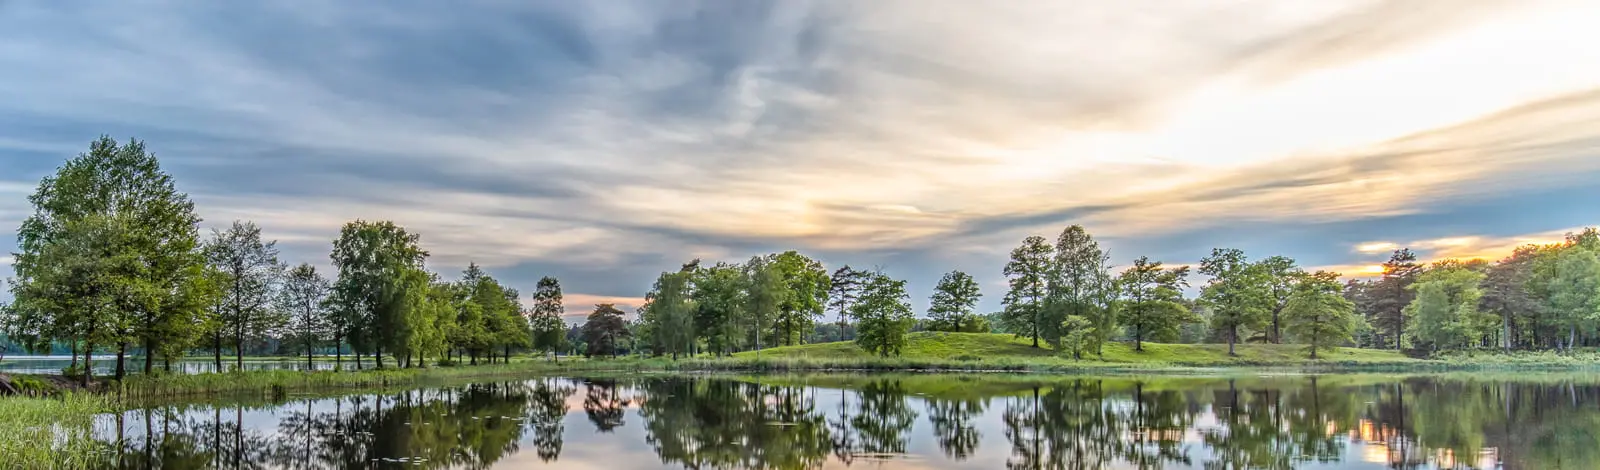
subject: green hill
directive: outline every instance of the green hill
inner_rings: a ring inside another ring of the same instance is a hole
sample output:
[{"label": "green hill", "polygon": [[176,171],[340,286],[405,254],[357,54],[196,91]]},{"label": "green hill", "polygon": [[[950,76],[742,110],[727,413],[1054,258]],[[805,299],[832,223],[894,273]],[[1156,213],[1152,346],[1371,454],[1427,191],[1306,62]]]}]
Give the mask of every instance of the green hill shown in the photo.
[{"label": "green hill", "polygon": [[[1132,343],[1110,343],[1105,346],[1102,356],[1086,355],[1081,362],[1062,356],[1045,344],[1035,349],[1029,340],[1006,334],[919,332],[908,335],[907,344],[900,356],[888,360],[930,364],[947,363],[993,363],[1004,368],[1025,365],[1048,367],[1202,366],[1356,364],[1391,364],[1420,362],[1393,351],[1350,348],[1319,352],[1322,358],[1316,361],[1309,360],[1303,345],[1241,344],[1236,346],[1237,357],[1228,357],[1226,344],[1174,344],[1144,343],[1144,351],[1134,351]],[[834,342],[770,348],[758,352],[761,359],[833,362],[864,361],[883,361],[851,342]],[[758,353],[752,351],[736,354],[737,359],[754,359]]]}]

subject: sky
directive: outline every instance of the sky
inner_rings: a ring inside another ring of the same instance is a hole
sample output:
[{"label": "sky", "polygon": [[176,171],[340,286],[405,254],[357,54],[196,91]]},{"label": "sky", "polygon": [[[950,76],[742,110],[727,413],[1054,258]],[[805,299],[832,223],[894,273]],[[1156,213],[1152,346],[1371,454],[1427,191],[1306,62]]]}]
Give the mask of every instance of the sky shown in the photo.
[{"label": "sky", "polygon": [[[421,235],[430,268],[451,278],[472,261],[528,296],[541,275],[561,279],[572,316],[601,301],[636,306],[656,275],[695,258],[738,262],[757,254],[796,249],[834,267],[876,268],[907,281],[919,312],[942,273],[959,268],[975,276],[984,288],[983,311],[999,310],[1008,251],[1030,234],[1052,239],[1069,224],[1084,224],[1120,267],[1143,255],[1172,264],[1194,264],[1216,247],[1241,248],[1253,257],[1289,255],[1305,266],[1360,276],[1398,247],[1411,247],[1425,259],[1503,256],[1518,244],[1548,242],[1600,218],[1600,47],[1600,2],[1475,0],[988,2],[946,0],[693,2],[685,1],[99,2],[0,1],[0,227],[16,227],[32,210],[26,199],[41,179],[100,135],[142,139],[195,202],[205,230],[251,219],[279,244],[284,262],[326,265],[330,242],[346,221],[389,219]],[[15,251],[15,228],[0,232],[0,253]],[[9,257],[0,257],[0,276],[9,276]]]}]

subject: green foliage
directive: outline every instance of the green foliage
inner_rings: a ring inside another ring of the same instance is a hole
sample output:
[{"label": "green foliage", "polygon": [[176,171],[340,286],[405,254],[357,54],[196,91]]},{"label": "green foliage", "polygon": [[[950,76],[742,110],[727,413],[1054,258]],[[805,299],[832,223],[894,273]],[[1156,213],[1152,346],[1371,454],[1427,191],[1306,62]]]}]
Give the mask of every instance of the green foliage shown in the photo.
[{"label": "green foliage", "polygon": [[419,248],[419,237],[388,221],[372,222],[359,220],[345,224],[335,242],[330,257],[339,274],[331,289],[337,311],[346,316],[341,323],[349,329],[346,336],[355,352],[376,352],[377,367],[382,368],[383,352],[405,349],[411,341],[406,335],[418,334],[423,325],[407,324],[408,319],[416,318],[407,310],[416,307],[414,290],[424,287],[407,273],[420,269],[428,253]]},{"label": "green foliage", "polygon": [[[1047,301],[1054,317],[1078,316],[1088,321],[1090,330],[1087,339],[1094,350],[1099,351],[1103,344],[1111,339],[1117,330],[1117,316],[1114,306],[1117,290],[1113,277],[1109,272],[1109,255],[1104,252],[1090,234],[1081,225],[1073,225],[1063,230],[1056,241]],[[1056,337],[1072,334],[1070,330],[1051,330],[1046,331],[1046,337],[1054,342]]]},{"label": "green foliage", "polygon": [[1166,340],[1176,337],[1182,324],[1199,320],[1183,302],[1182,289],[1187,286],[1186,279],[1189,270],[1188,266],[1166,269],[1160,261],[1152,262],[1146,257],[1140,257],[1119,278],[1118,284],[1121,288],[1120,322],[1131,330],[1135,343],[1135,350],[1142,350],[1145,339]]},{"label": "green foliage", "polygon": [[1269,318],[1270,326],[1265,332],[1264,339],[1274,344],[1281,343],[1283,338],[1282,332],[1284,320],[1282,314],[1297,286],[1308,273],[1298,267],[1294,259],[1283,256],[1271,256],[1256,263],[1255,268],[1259,269],[1266,278],[1266,292],[1270,314]]},{"label": "green foliage", "polygon": [[305,347],[308,364],[312,359],[315,347],[325,337],[328,326],[326,304],[330,286],[329,281],[316,271],[316,268],[308,263],[303,263],[287,271],[285,276],[279,301],[281,310],[290,313],[289,330]]},{"label": "green foliage", "polygon": [[694,328],[705,340],[709,350],[718,354],[727,354],[746,344],[746,335],[753,326],[752,316],[746,306],[748,281],[742,266],[720,262],[712,266],[697,266],[692,284],[691,298],[695,307]]},{"label": "green foliage", "polygon": [[958,332],[987,332],[987,324],[980,324],[980,318],[973,311],[982,295],[978,284],[971,276],[961,271],[957,270],[945,274],[936,286],[930,301],[928,312],[930,330]]},{"label": "green foliage", "polygon": [[1596,253],[1596,249],[1588,247],[1599,242],[1583,243],[1584,238],[1574,237],[1570,245],[1555,253],[1555,269],[1547,284],[1546,291],[1548,295],[1547,304],[1554,315],[1554,320],[1566,328],[1569,336],[1567,348],[1572,349],[1579,332],[1589,333],[1600,320],[1600,257]]},{"label": "green foliage", "polygon": [[1406,308],[1405,313],[1410,320],[1406,331],[1414,344],[1427,345],[1432,349],[1457,349],[1473,346],[1476,341],[1489,333],[1492,328],[1493,317],[1478,311],[1482,292],[1479,286],[1486,275],[1463,266],[1448,264],[1438,264],[1419,275],[1411,289],[1417,292],[1415,298]]},{"label": "green foliage", "polygon": [[1337,273],[1319,271],[1306,276],[1297,284],[1283,311],[1287,331],[1298,341],[1307,345],[1311,359],[1317,359],[1319,350],[1330,351],[1335,347],[1351,341],[1358,322],[1354,304],[1343,296]]},{"label": "green foliage", "polygon": [[856,302],[870,273],[866,271],[853,269],[850,265],[845,265],[834,272],[830,278],[829,297],[828,307],[839,314],[838,333],[838,341],[844,341],[844,335],[848,328],[848,318],[851,306]]},{"label": "green foliage", "polygon": [[614,304],[604,303],[597,305],[582,327],[583,338],[586,345],[586,355],[591,357],[603,355],[616,356],[622,340],[629,338],[631,334],[626,323],[623,318],[623,312],[615,308]]},{"label": "green foliage", "polygon": [[1082,353],[1092,345],[1096,329],[1091,320],[1078,315],[1069,315],[1062,322],[1061,329],[1064,333],[1061,338],[1060,348],[1063,352],[1071,354],[1074,359],[1082,359]]},{"label": "green foliage", "polygon": [[776,315],[772,322],[774,345],[779,344],[787,345],[798,344],[813,327],[815,319],[821,316],[827,303],[830,279],[829,275],[819,262],[792,250],[768,256],[768,265],[776,272],[781,287],[776,294],[778,300]]},{"label": "green foliage", "polygon": [[553,358],[563,349],[565,341],[566,325],[562,317],[564,313],[563,296],[559,280],[553,277],[545,276],[538,281],[534,297],[534,304],[531,314],[530,322],[533,333],[533,347],[538,350],[550,352]]},{"label": "green foliage", "polygon": [[288,320],[287,311],[274,304],[282,271],[274,241],[262,241],[260,228],[253,223],[245,221],[235,221],[227,231],[213,230],[212,238],[204,247],[205,255],[212,268],[221,274],[221,297],[216,314],[219,329],[214,332],[219,355],[222,343],[219,338],[230,338],[235,350],[236,364],[242,364],[245,340],[260,338],[282,327]]},{"label": "green foliage", "polygon": [[691,281],[698,266],[697,261],[676,272],[664,272],[659,275],[651,291],[645,297],[645,304],[640,310],[640,321],[648,327],[653,350],[659,354],[670,354],[675,361],[680,354],[690,354],[697,338],[694,324],[696,309],[691,294]]},{"label": "green foliage", "polygon": [[1041,236],[1028,236],[1018,248],[1012,250],[1009,261],[1002,272],[1008,279],[1009,289],[1002,302],[1005,306],[1003,313],[1008,324],[1024,327],[1034,346],[1038,346],[1041,335],[1048,336],[1056,325],[1049,320],[1053,313],[1045,305],[1052,271],[1053,249]]},{"label": "green foliage", "polygon": [[1271,288],[1272,280],[1264,265],[1249,262],[1241,249],[1213,249],[1211,255],[1201,260],[1199,272],[1210,277],[1208,284],[1204,287],[1198,300],[1200,304],[1209,308],[1211,325],[1214,330],[1224,333],[1230,348],[1240,341],[1240,329],[1259,330],[1268,324],[1272,307]]},{"label": "green foliage", "polygon": [[[743,267],[745,282],[744,310],[745,316],[744,320],[750,325],[746,332],[755,348],[760,350],[762,343],[762,336],[767,332],[766,327],[778,317],[782,305],[786,302],[785,298],[791,294],[784,281],[782,272],[774,264],[770,258],[757,256],[750,259]],[[769,339],[765,344],[774,345]]]},{"label": "green foliage", "polygon": [[905,343],[905,336],[912,324],[914,315],[905,292],[905,281],[892,279],[881,273],[873,273],[866,281],[859,301],[852,306],[852,316],[858,320],[858,336],[855,342],[866,350],[884,357],[899,355]]}]

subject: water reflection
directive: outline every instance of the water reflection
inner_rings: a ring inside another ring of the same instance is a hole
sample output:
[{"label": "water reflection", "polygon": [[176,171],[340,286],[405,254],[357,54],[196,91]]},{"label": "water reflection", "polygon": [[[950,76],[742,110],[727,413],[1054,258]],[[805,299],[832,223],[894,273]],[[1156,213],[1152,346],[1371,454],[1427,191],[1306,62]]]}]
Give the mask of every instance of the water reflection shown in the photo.
[{"label": "water reflection", "polygon": [[1529,381],[1470,380],[1434,377],[1399,379],[1370,376],[1255,378],[1088,378],[1042,379],[1012,376],[772,376],[754,381],[701,377],[667,377],[636,379],[551,379],[276,402],[161,406],[106,415],[95,432],[106,446],[104,468],[517,468],[530,465],[585,465],[611,468],[780,469],[834,467],[1072,469],[1125,468],[1259,469],[1322,468],[1477,468],[1536,469],[1591,468],[1600,457],[1600,385],[1571,377]]}]

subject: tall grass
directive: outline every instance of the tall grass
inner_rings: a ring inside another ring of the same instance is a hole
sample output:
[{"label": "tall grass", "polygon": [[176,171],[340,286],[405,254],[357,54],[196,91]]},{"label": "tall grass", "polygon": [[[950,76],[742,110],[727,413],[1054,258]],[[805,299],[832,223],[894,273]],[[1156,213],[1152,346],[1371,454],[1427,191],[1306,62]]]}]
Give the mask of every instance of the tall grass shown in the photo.
[{"label": "tall grass", "polygon": [[110,410],[111,406],[105,397],[71,393],[52,398],[16,397],[0,397],[0,468],[89,468],[95,465],[95,458],[102,450],[92,437],[94,415]]}]

